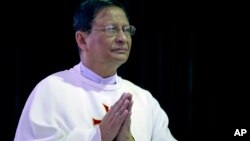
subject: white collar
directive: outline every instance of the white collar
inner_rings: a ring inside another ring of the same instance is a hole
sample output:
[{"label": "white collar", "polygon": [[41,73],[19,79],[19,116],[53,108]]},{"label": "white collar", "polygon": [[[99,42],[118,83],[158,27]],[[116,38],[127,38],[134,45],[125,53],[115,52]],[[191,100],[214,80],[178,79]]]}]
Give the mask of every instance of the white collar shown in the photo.
[{"label": "white collar", "polygon": [[117,80],[117,73],[114,75],[110,77],[106,78],[104,78],[100,76],[85,66],[81,63],[80,64],[80,69],[81,75],[82,75],[90,80],[91,80],[97,83],[106,84],[116,84]]}]

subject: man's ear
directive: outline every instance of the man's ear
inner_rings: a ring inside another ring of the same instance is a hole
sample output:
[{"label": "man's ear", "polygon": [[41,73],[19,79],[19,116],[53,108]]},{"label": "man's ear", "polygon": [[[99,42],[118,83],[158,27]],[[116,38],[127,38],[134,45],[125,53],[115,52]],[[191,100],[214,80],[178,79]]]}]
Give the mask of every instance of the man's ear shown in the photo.
[{"label": "man's ear", "polygon": [[81,50],[86,51],[88,50],[87,45],[87,41],[86,43],[87,37],[87,33],[82,31],[77,31],[75,34],[75,39],[78,46]]}]

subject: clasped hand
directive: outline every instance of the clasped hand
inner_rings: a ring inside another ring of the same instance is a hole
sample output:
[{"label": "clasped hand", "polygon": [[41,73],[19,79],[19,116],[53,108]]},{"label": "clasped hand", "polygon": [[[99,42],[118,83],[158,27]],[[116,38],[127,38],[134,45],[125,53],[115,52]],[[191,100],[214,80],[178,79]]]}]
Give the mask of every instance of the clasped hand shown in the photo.
[{"label": "clasped hand", "polygon": [[112,140],[119,141],[133,141],[133,137],[130,130],[131,119],[130,118],[132,113],[131,112],[132,107],[133,103],[132,98],[132,94],[128,93],[123,93],[121,97],[119,99],[115,104],[111,106],[110,110],[107,112],[99,126],[100,128],[102,141],[114,141]]}]

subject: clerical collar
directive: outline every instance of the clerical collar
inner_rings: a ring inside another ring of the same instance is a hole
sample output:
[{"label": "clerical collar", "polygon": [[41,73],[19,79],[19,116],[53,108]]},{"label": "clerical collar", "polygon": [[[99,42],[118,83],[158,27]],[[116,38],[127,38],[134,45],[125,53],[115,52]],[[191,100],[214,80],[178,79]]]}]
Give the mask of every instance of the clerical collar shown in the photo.
[{"label": "clerical collar", "polygon": [[85,66],[81,63],[80,64],[81,75],[82,75],[88,79],[89,79],[97,83],[106,84],[115,84],[116,82],[117,74],[114,75],[110,77],[106,78],[104,78],[100,76]]}]

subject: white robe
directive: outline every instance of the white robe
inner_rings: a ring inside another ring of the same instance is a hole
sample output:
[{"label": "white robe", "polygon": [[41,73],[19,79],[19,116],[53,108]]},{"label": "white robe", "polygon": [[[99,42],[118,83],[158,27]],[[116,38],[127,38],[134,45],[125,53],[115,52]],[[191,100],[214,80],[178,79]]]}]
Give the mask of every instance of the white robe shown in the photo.
[{"label": "white robe", "polygon": [[172,135],[168,127],[169,122],[168,117],[154,97],[147,91],[137,86],[129,81],[117,76],[117,84],[104,84],[96,83],[84,77],[80,73],[80,66],[79,64],[68,70],[62,71],[51,75],[39,82],[30,95],[26,103],[20,118],[16,132],[14,141],[101,141],[101,135],[98,123],[94,125],[94,121],[100,121],[106,113],[109,107],[115,103],[124,91],[133,94],[133,103],[131,119],[131,133],[136,141],[173,141],[177,140]]}]

